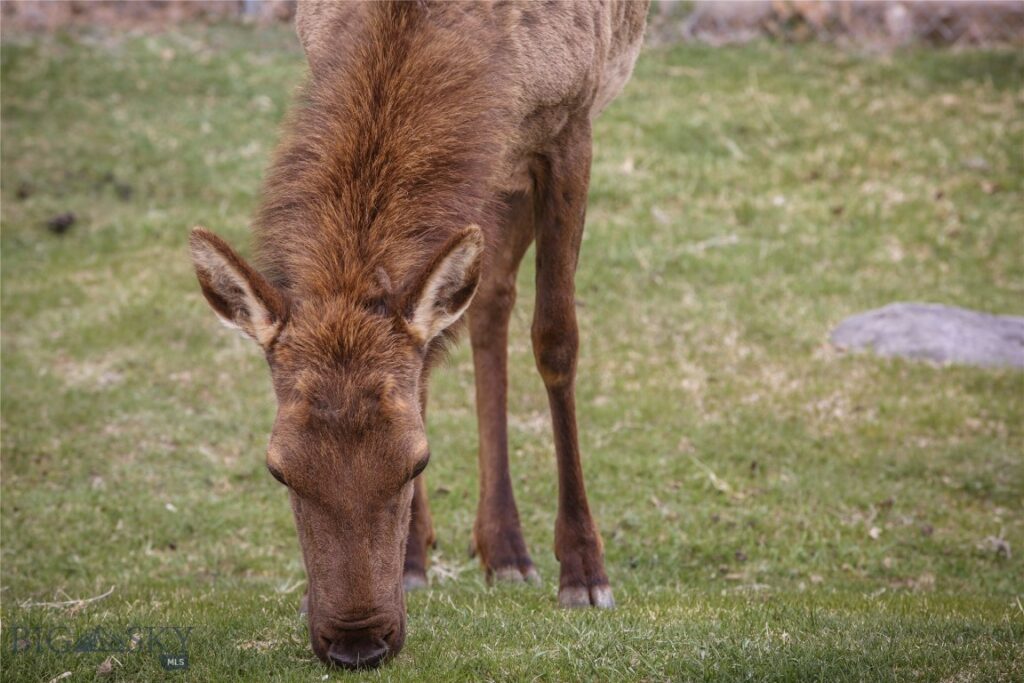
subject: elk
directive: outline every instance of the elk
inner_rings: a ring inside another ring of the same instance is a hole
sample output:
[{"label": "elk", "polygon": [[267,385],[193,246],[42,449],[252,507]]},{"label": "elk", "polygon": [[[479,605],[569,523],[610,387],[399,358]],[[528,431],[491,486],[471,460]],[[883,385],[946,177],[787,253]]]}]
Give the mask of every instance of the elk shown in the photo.
[{"label": "elk", "polygon": [[620,92],[631,72],[643,37],[647,4],[611,1],[559,3],[300,3],[295,24],[310,67],[268,173],[253,230],[258,269],[212,232],[196,226],[189,237],[191,256],[203,295],[222,321],[258,342],[269,366],[277,408],[266,456],[267,469],[288,489],[308,579],[305,604],[312,649],[322,661],[348,668],[374,667],[400,651],[406,635],[405,590],[426,585],[427,554],[435,541],[423,472],[431,458],[424,426],[429,373],[466,317],[472,347],[479,432],[479,501],[472,542],[489,580],[537,581],[537,575],[522,534],[509,473],[507,437],[507,340],[518,266],[531,242],[536,242],[536,302],[531,334],[536,364],[548,394],[559,482],[554,552],[560,564],[558,602],[564,606],[613,607],[600,536],[588,506],[580,460],[574,393],[578,346],[573,279],[583,230],[592,151],[591,120]]}]

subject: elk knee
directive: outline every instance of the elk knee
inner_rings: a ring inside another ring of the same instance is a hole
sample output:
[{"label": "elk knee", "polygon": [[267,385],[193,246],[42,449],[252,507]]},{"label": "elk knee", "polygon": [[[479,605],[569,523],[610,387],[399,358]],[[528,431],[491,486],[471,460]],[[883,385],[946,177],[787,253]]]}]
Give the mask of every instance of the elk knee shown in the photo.
[{"label": "elk knee", "polygon": [[514,278],[510,278],[508,281],[504,281],[487,283],[482,284],[481,290],[478,294],[478,298],[481,298],[488,308],[500,314],[507,316],[514,306],[516,299],[516,287]]},{"label": "elk knee", "polygon": [[483,284],[469,313],[469,323],[471,334],[471,343],[474,348],[488,348],[507,342],[493,331],[506,325],[516,300],[516,289],[514,282],[509,284]]},{"label": "elk knee", "polygon": [[574,319],[562,319],[552,316],[552,320],[547,322],[536,321],[532,330],[532,339],[535,358],[538,370],[547,388],[566,386],[574,380],[578,349],[578,334]]}]

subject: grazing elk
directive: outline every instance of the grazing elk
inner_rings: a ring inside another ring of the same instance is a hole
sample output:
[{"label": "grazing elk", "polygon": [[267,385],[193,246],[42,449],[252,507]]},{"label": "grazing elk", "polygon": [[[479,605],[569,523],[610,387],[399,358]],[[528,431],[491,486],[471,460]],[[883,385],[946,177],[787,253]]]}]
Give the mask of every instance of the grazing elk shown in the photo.
[{"label": "grazing elk", "polygon": [[427,554],[434,537],[422,473],[430,457],[424,424],[429,372],[466,312],[475,366],[479,439],[480,497],[473,539],[488,578],[519,581],[537,578],[521,532],[508,466],[506,399],[507,334],[518,264],[535,239],[537,292],[532,338],[537,367],[548,391],[559,481],[555,552],[561,568],[559,602],[565,606],[613,606],[600,537],[588,507],[580,461],[573,393],[578,342],[574,305],[574,276],[583,228],[592,151],[591,120],[621,90],[632,70],[642,40],[647,2],[300,4],[296,26],[311,69],[267,178],[254,232],[261,271],[250,265],[214,234],[197,226],[190,236],[191,255],[204,296],[222,320],[255,340],[266,354],[279,407],[266,453],[269,472],[288,488],[308,577],[307,605],[312,649],[322,660],[346,667],[374,666],[401,650],[405,636],[404,589],[425,585]]}]

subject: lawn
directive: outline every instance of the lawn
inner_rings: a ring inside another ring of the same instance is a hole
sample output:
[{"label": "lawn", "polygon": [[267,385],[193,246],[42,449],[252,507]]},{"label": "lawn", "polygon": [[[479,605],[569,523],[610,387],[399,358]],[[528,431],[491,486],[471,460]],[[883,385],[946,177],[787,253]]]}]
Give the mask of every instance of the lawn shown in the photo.
[{"label": "lawn", "polygon": [[[434,376],[429,429],[433,456],[427,476],[439,542],[429,589],[410,595],[407,647],[391,665],[362,677],[392,680],[635,680],[1010,681],[1024,678],[1024,372],[921,364],[838,353],[827,344],[829,329],[845,316],[894,301],[933,301],[1024,316],[1024,54],[1018,51],[906,52],[881,57],[812,46],[755,45],[731,48],[688,46],[647,50],[623,96],[598,120],[588,223],[578,277],[580,326],[579,410],[585,469],[619,607],[612,611],[564,611],[556,608],[557,564],[553,556],[554,463],[545,396],[528,347],[534,270],[526,259],[512,331],[510,417],[512,470],[526,537],[545,582],[539,587],[488,586],[466,551],[476,506],[476,435],[468,343]],[[264,362],[255,346],[220,327],[200,295],[184,245],[189,227],[202,222],[247,251],[247,228],[276,131],[305,66],[290,28],[193,27],[161,35],[6,37],[2,49],[2,680],[143,680],[346,679],[315,661],[296,611],[304,579],[286,493],[265,471],[263,454],[275,407]],[[58,652],[98,626],[105,633],[145,635],[105,664],[105,652]],[[157,655],[174,647],[154,627],[189,627],[187,671],[164,671]],[[46,224],[67,211],[76,219],[63,233]],[[45,604],[100,596],[90,603]]]}]

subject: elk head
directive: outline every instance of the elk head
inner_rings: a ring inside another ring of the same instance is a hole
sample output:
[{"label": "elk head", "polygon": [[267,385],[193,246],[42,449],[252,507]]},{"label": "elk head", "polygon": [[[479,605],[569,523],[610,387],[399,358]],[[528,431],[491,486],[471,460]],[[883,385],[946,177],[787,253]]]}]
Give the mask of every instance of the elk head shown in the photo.
[{"label": "elk head", "polygon": [[414,479],[427,465],[429,453],[420,400],[431,342],[463,314],[475,291],[480,275],[484,239],[479,228],[471,225],[449,239],[428,267],[401,292],[366,297],[373,288],[302,298],[274,286],[213,233],[196,227],[190,237],[191,255],[203,294],[221,320],[255,341],[266,355],[277,400],[277,413],[266,454],[268,472],[288,489],[308,578],[308,614],[311,645],[320,660],[350,668],[375,666],[399,652],[404,642],[406,618],[403,585],[403,565]]}]

